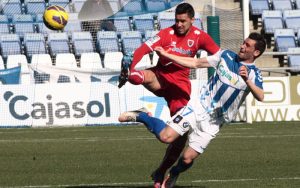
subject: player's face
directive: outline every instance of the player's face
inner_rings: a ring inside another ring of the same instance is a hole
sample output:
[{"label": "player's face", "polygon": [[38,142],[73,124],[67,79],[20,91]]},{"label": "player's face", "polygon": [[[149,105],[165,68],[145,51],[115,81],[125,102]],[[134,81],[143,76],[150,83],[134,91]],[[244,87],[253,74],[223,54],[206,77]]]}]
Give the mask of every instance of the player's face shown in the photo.
[{"label": "player's face", "polygon": [[247,63],[252,63],[257,55],[258,52],[259,54],[259,51],[255,49],[255,47],[256,41],[248,38],[246,39],[245,39],[243,44],[241,45],[240,50],[238,54],[239,57],[241,61],[243,61]]},{"label": "player's face", "polygon": [[179,14],[175,15],[176,34],[177,33],[179,35],[184,35],[188,32],[194,21],[194,18],[191,18],[187,15],[189,14],[183,13],[185,14]]}]

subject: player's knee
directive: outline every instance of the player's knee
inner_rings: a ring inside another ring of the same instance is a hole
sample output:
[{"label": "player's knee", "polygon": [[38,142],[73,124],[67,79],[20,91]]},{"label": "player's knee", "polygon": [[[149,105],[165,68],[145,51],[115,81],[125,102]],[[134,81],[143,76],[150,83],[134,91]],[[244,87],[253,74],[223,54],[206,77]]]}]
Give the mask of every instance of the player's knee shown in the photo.
[{"label": "player's knee", "polygon": [[144,80],[144,75],[142,71],[132,71],[129,76],[128,79],[131,84],[138,85],[143,84]]},{"label": "player's knee", "polygon": [[173,135],[171,135],[166,132],[162,131],[160,134],[160,141],[164,143],[170,144],[171,143],[175,140],[172,136]]}]

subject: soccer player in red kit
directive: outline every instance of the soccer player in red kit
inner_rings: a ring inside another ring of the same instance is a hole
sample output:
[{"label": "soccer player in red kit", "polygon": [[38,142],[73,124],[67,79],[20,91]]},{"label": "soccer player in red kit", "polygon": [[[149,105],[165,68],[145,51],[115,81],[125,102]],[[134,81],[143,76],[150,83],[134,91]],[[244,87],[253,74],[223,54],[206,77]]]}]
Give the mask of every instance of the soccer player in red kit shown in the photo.
[{"label": "soccer player in red kit", "polygon": [[[157,35],[151,38],[134,51],[132,62],[128,68],[123,65],[121,72],[119,87],[125,84],[128,76],[128,81],[135,85],[142,85],[157,96],[164,97],[168,104],[171,116],[175,114],[180,109],[187,104],[190,99],[191,89],[191,84],[189,79],[190,69],[174,63],[168,59],[160,57],[156,66],[148,69],[139,71],[135,70],[136,64],[141,60],[144,55],[153,51],[155,47],[160,46],[169,53],[181,56],[190,57],[194,57],[199,49],[204,50],[211,54],[216,54],[220,49],[219,47],[207,33],[193,26],[195,12],[192,6],[187,3],[181,3],[176,7],[175,14],[175,24],[168,28],[159,31]],[[187,139],[187,135],[179,138],[169,146],[161,164],[154,172],[152,176],[155,188],[160,188],[166,172],[176,161],[179,157],[185,145]]]}]

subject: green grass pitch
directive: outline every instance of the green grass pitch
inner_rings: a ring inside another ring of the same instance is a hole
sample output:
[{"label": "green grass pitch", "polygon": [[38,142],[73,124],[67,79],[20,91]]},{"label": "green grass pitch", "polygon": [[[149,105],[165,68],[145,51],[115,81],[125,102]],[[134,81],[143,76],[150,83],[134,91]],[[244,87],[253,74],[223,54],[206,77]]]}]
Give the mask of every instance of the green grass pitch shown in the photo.
[{"label": "green grass pitch", "polygon": [[[82,127],[54,128],[0,129],[0,187],[14,187],[47,188],[57,187],[90,188],[114,188],[118,187],[127,188],[133,187],[150,188],[152,184],[150,177],[151,173],[159,163],[167,145],[160,143],[140,124],[139,126]],[[218,136],[213,140],[204,153],[195,162],[193,167],[179,177],[177,187],[182,188],[186,187],[211,188],[231,188],[276,187],[281,188],[300,187],[300,122],[273,122],[275,123],[232,124],[223,126]]]}]

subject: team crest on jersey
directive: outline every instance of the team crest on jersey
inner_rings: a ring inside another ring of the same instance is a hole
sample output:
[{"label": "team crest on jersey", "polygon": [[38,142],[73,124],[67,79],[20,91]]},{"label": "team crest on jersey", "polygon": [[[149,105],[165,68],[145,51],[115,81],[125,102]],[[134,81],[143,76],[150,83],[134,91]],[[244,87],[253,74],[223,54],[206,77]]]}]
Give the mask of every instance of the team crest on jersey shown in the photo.
[{"label": "team crest on jersey", "polygon": [[188,39],[187,43],[189,47],[192,47],[194,44],[194,40]]},{"label": "team crest on jersey", "polygon": [[145,45],[151,46],[155,43],[160,40],[160,37],[157,35],[156,35],[152,37],[145,42],[147,44]]}]

